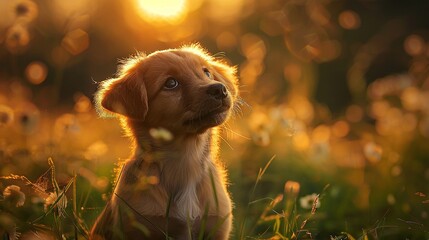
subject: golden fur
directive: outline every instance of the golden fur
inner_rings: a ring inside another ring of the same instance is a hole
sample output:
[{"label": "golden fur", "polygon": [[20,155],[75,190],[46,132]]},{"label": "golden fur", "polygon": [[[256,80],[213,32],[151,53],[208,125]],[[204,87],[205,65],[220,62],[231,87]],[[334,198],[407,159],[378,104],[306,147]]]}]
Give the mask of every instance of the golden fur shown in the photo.
[{"label": "golden fur", "polygon": [[[117,77],[103,81],[95,97],[102,114],[112,114],[121,118],[124,129],[128,132],[134,143],[132,157],[125,162],[119,175],[113,195],[106,207],[97,220],[91,232],[91,239],[166,239],[166,235],[175,239],[196,239],[202,233],[205,239],[228,239],[231,228],[232,216],[232,204],[227,189],[227,180],[223,166],[218,160],[218,126],[226,121],[236,101],[238,92],[235,69],[210,55],[197,44],[180,48],[154,52],[147,56],[140,54],[126,61],[119,70]],[[154,135],[153,131],[164,131],[167,137],[161,138]],[[170,140],[166,131],[158,129],[165,129],[174,136]],[[168,88],[178,83],[172,90]]]}]

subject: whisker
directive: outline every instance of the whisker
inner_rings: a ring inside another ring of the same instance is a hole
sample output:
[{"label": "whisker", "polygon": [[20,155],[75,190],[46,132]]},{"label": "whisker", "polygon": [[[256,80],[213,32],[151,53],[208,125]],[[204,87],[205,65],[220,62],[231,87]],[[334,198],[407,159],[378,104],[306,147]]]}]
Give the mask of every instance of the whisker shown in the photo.
[{"label": "whisker", "polygon": [[[223,128],[229,132],[233,134],[243,138],[247,140],[251,140],[251,138],[243,135],[239,133],[238,133],[230,128],[224,125]],[[225,124],[228,125],[230,124]]]},{"label": "whisker", "polygon": [[226,57],[226,53],[224,52],[219,52],[213,55],[214,58],[219,58],[217,59],[221,58],[225,58]]},{"label": "whisker", "polygon": [[224,141],[231,150],[234,150],[234,148],[230,145],[226,139],[225,139],[220,135],[219,134],[220,139]]}]

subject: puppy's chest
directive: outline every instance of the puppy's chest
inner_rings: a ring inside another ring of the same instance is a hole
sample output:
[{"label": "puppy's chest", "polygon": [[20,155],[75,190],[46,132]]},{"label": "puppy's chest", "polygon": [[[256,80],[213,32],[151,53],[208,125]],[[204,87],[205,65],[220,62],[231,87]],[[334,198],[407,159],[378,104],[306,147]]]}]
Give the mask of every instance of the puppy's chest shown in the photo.
[{"label": "puppy's chest", "polygon": [[161,181],[159,187],[164,188],[169,198],[171,204],[172,214],[181,219],[194,219],[200,216],[206,204],[204,190],[209,187],[209,173],[208,166],[211,162],[210,159],[200,159],[196,162],[195,158],[193,164],[188,164],[190,163],[189,159],[180,159],[183,161],[178,161],[165,167],[161,173]]},{"label": "puppy's chest", "polygon": [[[154,185],[147,189],[134,194],[135,197],[132,200],[134,207],[143,215],[152,215],[163,216],[168,214],[169,216],[184,220],[189,219],[195,219],[202,216],[206,207],[214,209],[215,205],[209,203],[209,199],[208,194],[213,195],[213,190],[210,184],[210,175],[215,173],[212,172],[214,167],[210,158],[204,160],[200,159],[190,164],[190,159],[168,159],[171,161],[159,166],[154,167],[158,163],[152,163],[150,169],[159,169],[159,171],[150,171],[151,174],[155,173],[159,179],[159,183]],[[148,176],[138,176],[137,179],[144,179]],[[145,175],[149,172],[144,171],[139,174]]]}]

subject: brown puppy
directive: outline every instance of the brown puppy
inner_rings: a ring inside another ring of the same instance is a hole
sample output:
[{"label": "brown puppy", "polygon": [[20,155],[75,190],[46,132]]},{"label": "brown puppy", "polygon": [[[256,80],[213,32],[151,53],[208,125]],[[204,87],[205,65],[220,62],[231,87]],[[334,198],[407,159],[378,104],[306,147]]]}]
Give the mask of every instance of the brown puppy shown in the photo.
[{"label": "brown puppy", "polygon": [[91,239],[178,239],[228,239],[231,228],[232,216],[232,204],[226,188],[227,182],[223,165],[217,160],[218,150],[218,131],[216,127],[225,122],[236,102],[238,92],[235,69],[214,58],[196,44],[180,48],[155,52],[147,56],[139,55],[127,60],[120,69],[117,78],[107,80],[102,83],[96,97],[102,111],[106,110],[120,117],[124,128],[132,138],[135,145],[133,155],[123,166],[112,197],[91,231]]}]

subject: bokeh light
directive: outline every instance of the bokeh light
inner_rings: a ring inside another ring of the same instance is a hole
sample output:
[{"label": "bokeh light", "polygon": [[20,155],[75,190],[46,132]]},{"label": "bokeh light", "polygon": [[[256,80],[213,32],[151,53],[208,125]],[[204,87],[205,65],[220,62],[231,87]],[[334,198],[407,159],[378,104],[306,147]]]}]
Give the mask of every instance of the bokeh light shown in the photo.
[{"label": "bokeh light", "polygon": [[187,13],[187,0],[136,0],[137,8],[140,16],[144,19],[150,22],[163,22],[163,21],[176,24],[180,23],[183,20]]},{"label": "bokeh light", "polygon": [[425,45],[424,41],[421,36],[413,34],[407,37],[404,42],[404,48],[406,52],[407,53],[412,56],[414,56],[419,55],[423,53],[425,49]]},{"label": "bokeh light", "polygon": [[13,110],[9,107],[5,105],[0,104],[0,127],[6,126],[11,124],[12,123],[14,118],[14,114]]},{"label": "bokeh light", "polygon": [[364,115],[364,111],[361,106],[356,105],[352,105],[348,107],[346,111],[346,119],[351,122],[353,123],[357,123],[357,122],[361,121]]},{"label": "bokeh light", "polygon": [[31,63],[26,67],[25,72],[27,79],[30,83],[37,85],[42,83],[46,78],[48,73],[46,65],[44,63],[35,61]]},{"label": "bokeh light", "polygon": [[82,29],[79,28],[74,30],[67,33],[63,39],[61,43],[61,46],[71,54],[73,55],[77,55],[81,53],[86,50],[89,46],[89,36],[87,32]]},{"label": "bokeh light", "polygon": [[27,28],[23,25],[19,24],[16,24],[11,27],[10,27],[6,33],[6,40],[5,40],[7,48],[10,52],[15,53],[25,48],[29,44],[30,40],[30,35]]},{"label": "bokeh light", "polygon": [[16,1],[11,1],[14,2],[14,5],[16,17],[19,21],[27,22],[27,23],[32,21],[37,18],[38,14],[38,8],[37,4],[33,1],[29,0],[18,0]]},{"label": "bokeh light", "polygon": [[335,122],[333,126],[332,127],[332,132],[335,137],[340,138],[344,137],[349,133],[350,127],[348,123],[345,121],[342,120]]},{"label": "bokeh light", "polygon": [[218,35],[218,36],[216,39],[217,46],[219,49],[226,50],[234,48],[237,44],[238,41],[237,38],[232,32],[225,31]]},{"label": "bokeh light", "polygon": [[[239,0],[232,1],[228,0],[209,0],[204,10],[204,14],[205,14],[213,21],[219,24],[223,24],[227,25],[231,24],[235,21],[237,21],[245,15],[252,12],[250,9],[244,9],[244,5],[251,4],[251,1]],[[247,10],[249,11],[242,11]]]},{"label": "bokeh light", "polygon": [[19,132],[25,135],[29,135],[34,133],[37,132],[40,121],[40,112],[38,108],[33,103],[29,102],[22,102],[15,110],[15,112],[16,126]]},{"label": "bokeh light", "polygon": [[340,25],[342,28],[350,30],[359,28],[361,24],[361,21],[359,15],[355,12],[351,10],[348,10],[341,12],[338,18],[338,21]]}]

